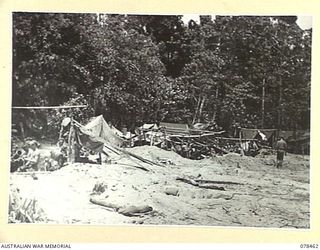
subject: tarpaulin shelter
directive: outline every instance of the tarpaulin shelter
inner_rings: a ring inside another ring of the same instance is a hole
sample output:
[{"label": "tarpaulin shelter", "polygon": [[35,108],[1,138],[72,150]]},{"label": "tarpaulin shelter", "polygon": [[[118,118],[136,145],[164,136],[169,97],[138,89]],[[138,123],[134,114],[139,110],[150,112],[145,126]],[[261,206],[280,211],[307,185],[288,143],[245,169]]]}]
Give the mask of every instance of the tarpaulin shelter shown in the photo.
[{"label": "tarpaulin shelter", "polygon": [[118,136],[121,137],[125,137],[123,133],[124,132],[122,132],[113,126],[110,126],[112,132]]},{"label": "tarpaulin shelter", "polygon": [[86,148],[95,152],[102,152],[105,146],[107,145],[115,147],[119,147],[123,145],[124,140],[114,133],[114,132],[104,119],[102,115],[101,116],[95,117],[88,124],[84,126],[74,120],[73,121],[74,125],[72,131],[76,143]]},{"label": "tarpaulin shelter", "polygon": [[[102,116],[96,117],[85,126],[74,120],[73,119],[69,138],[74,138],[69,140],[69,147],[71,148],[84,147],[90,150],[97,152],[106,154],[105,149],[114,153],[118,155],[122,154],[131,159],[135,159],[141,161],[150,165],[156,165],[163,166],[159,164],[151,161],[127,151],[119,146],[123,145],[124,140],[115,134],[107,123]],[[147,171],[149,170],[140,165],[138,166],[134,166]],[[71,153],[72,156],[77,154]],[[72,159],[69,160],[73,161]]]},{"label": "tarpaulin shelter", "polygon": [[172,123],[168,123],[162,122],[160,124],[160,128],[164,129],[165,133],[170,135],[173,134],[189,134],[189,128],[187,124]]},{"label": "tarpaulin shelter", "polygon": [[257,139],[259,138],[263,139],[261,135],[259,134],[261,133],[265,136],[270,145],[273,145],[274,141],[275,143],[277,133],[277,129],[253,129],[241,128],[241,132],[240,130],[242,140],[243,139]]},{"label": "tarpaulin shelter", "polygon": [[257,136],[258,132],[257,129],[251,129],[241,128],[241,138],[246,139],[253,139]]},{"label": "tarpaulin shelter", "polygon": [[83,131],[84,129],[87,133],[88,131],[91,136],[98,138],[102,141],[113,146],[121,146],[124,142],[124,140],[117,135],[114,131],[107,123],[104,119],[102,115],[96,117],[90,122],[86,125],[85,125]]},{"label": "tarpaulin shelter", "polygon": [[103,150],[105,142],[100,138],[93,135],[89,132],[85,130],[86,129],[80,127],[76,127],[75,130],[75,139],[78,145],[80,145],[92,151],[101,153]]},{"label": "tarpaulin shelter", "polygon": [[171,123],[161,122],[160,125],[160,127],[172,128],[179,129],[188,129],[188,125],[187,124],[175,123]]}]

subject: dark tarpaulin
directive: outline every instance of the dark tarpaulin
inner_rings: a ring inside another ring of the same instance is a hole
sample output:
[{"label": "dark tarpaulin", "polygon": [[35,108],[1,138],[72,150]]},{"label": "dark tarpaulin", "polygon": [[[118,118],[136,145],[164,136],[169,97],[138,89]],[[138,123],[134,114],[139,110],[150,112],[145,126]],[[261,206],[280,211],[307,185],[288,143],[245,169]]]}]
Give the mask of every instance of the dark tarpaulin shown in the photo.
[{"label": "dark tarpaulin", "polygon": [[253,139],[259,134],[258,130],[259,131],[265,135],[268,140],[276,133],[276,129],[251,129],[241,128],[242,138],[245,139]]},{"label": "dark tarpaulin", "polygon": [[242,138],[245,139],[254,139],[258,133],[257,130],[258,129],[245,129],[241,128]]},{"label": "dark tarpaulin", "polygon": [[259,131],[264,134],[267,138],[268,140],[274,135],[275,135],[276,130],[274,129],[263,129],[259,130]]},{"label": "dark tarpaulin", "polygon": [[101,139],[91,136],[91,135],[82,129],[81,128],[77,128],[75,129],[76,139],[77,143],[86,148],[95,152],[101,152],[103,151],[104,143]]}]

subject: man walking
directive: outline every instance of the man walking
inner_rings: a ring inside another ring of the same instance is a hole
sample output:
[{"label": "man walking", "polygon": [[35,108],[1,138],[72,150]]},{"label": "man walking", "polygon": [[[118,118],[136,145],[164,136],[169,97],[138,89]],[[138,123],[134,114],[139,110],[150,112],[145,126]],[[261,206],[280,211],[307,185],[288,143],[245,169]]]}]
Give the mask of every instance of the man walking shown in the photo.
[{"label": "man walking", "polygon": [[286,153],[287,148],[287,144],[284,139],[285,138],[281,137],[280,140],[278,140],[276,144],[277,156],[277,168],[283,167],[282,166],[282,165],[285,153]]}]

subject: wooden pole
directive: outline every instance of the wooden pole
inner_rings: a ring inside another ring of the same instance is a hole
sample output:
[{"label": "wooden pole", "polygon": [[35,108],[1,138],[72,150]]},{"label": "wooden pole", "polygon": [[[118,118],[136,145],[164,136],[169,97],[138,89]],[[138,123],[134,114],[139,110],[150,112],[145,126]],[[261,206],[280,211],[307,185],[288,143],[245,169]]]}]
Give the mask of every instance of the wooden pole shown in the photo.
[{"label": "wooden pole", "polygon": [[77,108],[83,108],[88,106],[86,105],[73,105],[71,106],[24,106],[26,107],[20,106],[13,106],[12,109],[60,109]]},{"label": "wooden pole", "polygon": [[70,163],[74,163],[75,161],[75,157],[74,140],[74,127],[73,127],[74,125],[73,118],[71,118],[70,127],[68,138],[68,160]]}]

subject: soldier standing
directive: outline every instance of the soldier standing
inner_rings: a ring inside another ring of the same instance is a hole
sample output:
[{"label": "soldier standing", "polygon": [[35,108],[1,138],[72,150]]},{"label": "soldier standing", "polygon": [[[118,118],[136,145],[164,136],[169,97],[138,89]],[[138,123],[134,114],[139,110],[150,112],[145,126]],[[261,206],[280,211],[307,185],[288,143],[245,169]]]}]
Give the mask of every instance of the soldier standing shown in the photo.
[{"label": "soldier standing", "polygon": [[285,138],[281,137],[280,140],[278,140],[276,144],[277,156],[277,168],[283,167],[282,166],[282,165],[285,153],[286,153],[287,148],[287,144],[284,139]]}]

